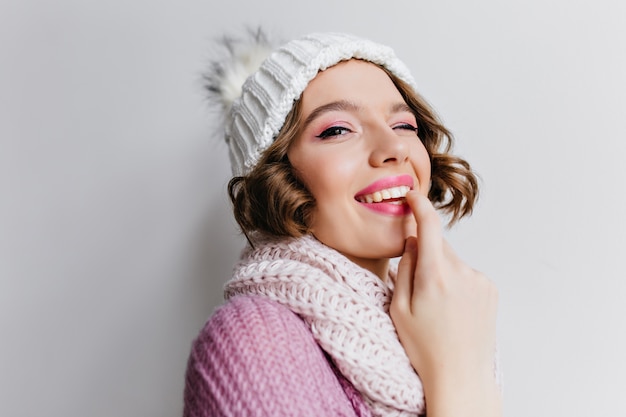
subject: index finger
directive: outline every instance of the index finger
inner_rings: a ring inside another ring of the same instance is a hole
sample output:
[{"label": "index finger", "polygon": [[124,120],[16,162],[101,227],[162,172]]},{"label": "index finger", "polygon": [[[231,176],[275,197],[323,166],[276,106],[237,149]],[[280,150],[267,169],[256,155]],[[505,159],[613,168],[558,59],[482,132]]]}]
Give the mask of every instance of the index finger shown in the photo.
[{"label": "index finger", "polygon": [[440,263],[443,259],[443,242],[441,222],[438,214],[432,204],[427,198],[416,191],[410,191],[406,196],[406,200],[411,209],[417,224],[417,260],[416,269],[427,269]]}]

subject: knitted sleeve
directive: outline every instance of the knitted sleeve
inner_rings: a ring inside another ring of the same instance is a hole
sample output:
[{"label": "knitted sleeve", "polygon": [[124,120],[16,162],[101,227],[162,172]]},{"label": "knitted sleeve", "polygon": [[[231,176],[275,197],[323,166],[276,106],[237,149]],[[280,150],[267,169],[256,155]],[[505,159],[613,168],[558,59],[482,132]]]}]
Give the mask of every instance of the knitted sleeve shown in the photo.
[{"label": "knitted sleeve", "polygon": [[234,417],[291,416],[347,416],[370,415],[363,402],[354,389],[346,389],[344,381],[340,381],[304,322],[287,308],[261,297],[238,296],[232,299],[214,313],[193,344],[187,367],[184,401],[184,417],[230,416]]}]

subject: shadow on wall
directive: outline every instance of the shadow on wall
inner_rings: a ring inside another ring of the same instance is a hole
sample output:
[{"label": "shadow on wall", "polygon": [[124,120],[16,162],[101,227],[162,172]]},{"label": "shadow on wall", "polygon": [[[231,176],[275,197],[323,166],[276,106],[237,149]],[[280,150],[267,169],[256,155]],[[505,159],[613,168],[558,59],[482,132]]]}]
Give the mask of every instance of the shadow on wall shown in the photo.
[{"label": "shadow on wall", "polygon": [[223,285],[231,277],[233,266],[238,259],[241,251],[245,244],[245,238],[240,234],[227,199],[225,187],[218,190],[223,193],[222,198],[215,198],[207,211],[193,243],[190,263],[192,270],[188,273],[192,284],[188,290],[195,317],[203,317],[205,321],[216,307],[223,303]]}]

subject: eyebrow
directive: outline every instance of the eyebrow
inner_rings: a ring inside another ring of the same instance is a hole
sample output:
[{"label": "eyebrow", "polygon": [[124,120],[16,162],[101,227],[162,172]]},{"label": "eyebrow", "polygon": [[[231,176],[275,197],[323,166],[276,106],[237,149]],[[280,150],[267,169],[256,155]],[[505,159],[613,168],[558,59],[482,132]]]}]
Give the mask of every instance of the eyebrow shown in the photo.
[{"label": "eyebrow", "polygon": [[354,103],[346,100],[339,100],[320,106],[313,110],[305,120],[303,126],[304,130],[310,123],[323,114],[328,112],[335,111],[350,111],[354,112],[358,111],[360,107]]},{"label": "eyebrow", "polygon": [[414,111],[404,102],[398,102],[391,107],[391,113],[395,113],[408,112],[414,115]]},{"label": "eyebrow", "polygon": [[[333,111],[346,111],[357,112],[362,108],[355,103],[345,100],[339,100],[320,106],[313,110],[305,120],[303,124],[303,129],[306,129],[309,124],[325,113]],[[408,112],[412,114],[415,112],[404,102],[399,102],[392,105],[390,109],[391,113]]]}]

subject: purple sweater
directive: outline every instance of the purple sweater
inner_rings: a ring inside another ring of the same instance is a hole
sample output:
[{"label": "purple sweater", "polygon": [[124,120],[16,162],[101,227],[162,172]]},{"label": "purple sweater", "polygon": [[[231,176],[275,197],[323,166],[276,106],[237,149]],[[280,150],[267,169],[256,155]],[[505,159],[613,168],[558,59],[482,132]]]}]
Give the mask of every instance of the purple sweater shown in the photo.
[{"label": "purple sweater", "polygon": [[239,296],[232,299],[216,311],[206,324],[193,344],[188,363],[184,396],[184,417],[225,416],[241,417],[280,416],[356,416],[363,417],[372,415],[358,392],[335,368],[328,360],[304,322],[286,307],[261,297]]}]

